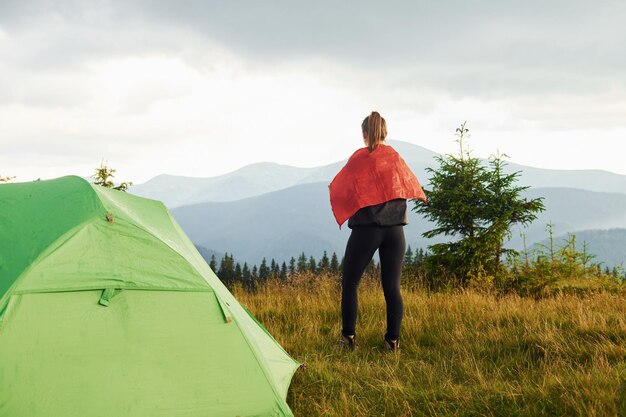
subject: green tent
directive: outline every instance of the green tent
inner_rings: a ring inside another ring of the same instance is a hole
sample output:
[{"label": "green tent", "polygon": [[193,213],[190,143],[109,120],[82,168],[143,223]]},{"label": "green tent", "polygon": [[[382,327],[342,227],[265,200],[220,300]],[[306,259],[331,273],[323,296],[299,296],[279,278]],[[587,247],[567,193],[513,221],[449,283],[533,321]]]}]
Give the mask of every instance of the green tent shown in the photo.
[{"label": "green tent", "polygon": [[291,378],[299,365],[235,299],[215,275],[162,203],[93,185],[78,177],[70,176],[52,180],[0,185],[0,417],[62,417],[183,416],[187,417],[246,416],[291,416],[286,397]]}]

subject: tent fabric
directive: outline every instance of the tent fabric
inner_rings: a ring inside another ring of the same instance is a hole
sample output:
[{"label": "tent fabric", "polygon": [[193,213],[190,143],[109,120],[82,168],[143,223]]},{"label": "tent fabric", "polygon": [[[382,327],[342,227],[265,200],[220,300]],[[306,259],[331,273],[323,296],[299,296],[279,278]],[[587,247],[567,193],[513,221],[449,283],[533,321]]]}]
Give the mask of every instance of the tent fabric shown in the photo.
[{"label": "tent fabric", "polygon": [[390,146],[381,143],[370,153],[368,148],[361,148],[354,153],[329,185],[330,199],[332,210],[339,227],[361,208],[383,203],[397,198],[426,200],[425,194],[418,180],[401,156]]},{"label": "tent fabric", "polygon": [[162,203],[93,185],[81,178],[72,176],[52,180],[0,185],[0,417],[133,416],[292,416],[285,398],[293,375],[299,365],[235,299],[215,275]]}]

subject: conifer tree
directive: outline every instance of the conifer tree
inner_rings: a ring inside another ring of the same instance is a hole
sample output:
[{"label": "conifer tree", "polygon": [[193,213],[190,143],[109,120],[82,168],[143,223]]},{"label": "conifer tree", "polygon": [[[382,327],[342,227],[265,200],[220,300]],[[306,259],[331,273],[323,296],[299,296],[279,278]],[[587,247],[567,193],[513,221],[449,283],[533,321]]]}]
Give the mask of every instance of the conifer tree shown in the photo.
[{"label": "conifer tree", "polygon": [[404,264],[406,265],[410,265],[412,264],[414,260],[413,256],[413,252],[410,245],[409,244],[405,254],[404,260]]},{"label": "conifer tree", "polygon": [[221,281],[228,285],[234,282],[235,274],[234,258],[232,254],[225,253],[220,262],[220,266],[219,271],[217,274]]},{"label": "conifer tree", "polygon": [[260,281],[264,281],[268,279],[269,278],[270,270],[268,266],[265,258],[263,258],[260,266],[258,272],[258,276]]},{"label": "conifer tree", "polygon": [[213,254],[209,263],[209,265],[210,269],[214,272],[217,272],[217,264],[215,255]]},{"label": "conifer tree", "polygon": [[237,262],[235,268],[234,273],[234,277],[233,277],[235,282],[243,282],[242,270],[241,266],[239,262]]},{"label": "conifer tree", "polygon": [[287,277],[287,266],[285,262],[283,262],[281,266],[279,276],[281,280],[285,280]]},{"label": "conifer tree", "polygon": [[256,290],[258,281],[259,281],[258,270],[256,265],[254,265],[251,272],[250,282],[249,287],[251,291],[255,291]]},{"label": "conifer tree", "polygon": [[274,258],[272,258],[270,266],[270,277],[272,278],[276,278],[278,277],[280,272],[280,268]]},{"label": "conifer tree", "polygon": [[252,279],[251,273],[248,266],[246,262],[245,261],[242,270],[242,281],[244,285],[245,286],[249,288],[250,288],[250,284]]},{"label": "conifer tree", "polygon": [[441,235],[453,238],[451,242],[429,245],[430,253],[426,258],[431,266],[449,271],[463,283],[467,282],[472,276],[477,276],[485,272],[495,275],[500,271],[502,254],[508,251],[503,248],[506,238],[510,237],[510,231],[513,225],[520,224],[524,226],[536,219],[536,213],[544,209],[541,198],[529,200],[521,197],[522,192],[528,188],[515,185],[519,178],[520,173],[506,174],[502,171],[505,165],[502,154],[492,157],[486,167],[480,159],[473,157],[465,142],[469,136],[469,132],[464,123],[456,130],[459,155],[436,156],[438,169],[429,168],[431,190],[425,190],[428,202],[416,201],[414,210],[435,223],[435,228],[422,234],[426,239]]},{"label": "conifer tree", "polygon": [[95,185],[99,185],[104,187],[126,192],[129,187],[134,184],[131,182],[123,182],[116,186],[112,180],[116,171],[115,169],[108,167],[106,163],[102,162],[100,167],[96,168],[95,172],[93,176]]},{"label": "conifer tree", "polygon": [[300,273],[302,273],[306,271],[307,267],[307,259],[303,251],[299,257],[298,256],[297,267],[297,271]]},{"label": "conifer tree", "polygon": [[294,257],[291,257],[289,263],[289,268],[288,270],[290,275],[293,275],[296,271],[296,261]]},{"label": "conifer tree", "polygon": [[416,267],[420,267],[422,264],[425,258],[425,253],[423,248],[419,248],[418,252],[417,250],[414,259],[414,264]]},{"label": "conifer tree", "polygon": [[328,272],[330,268],[330,262],[326,252],[325,250],[319,264],[319,268],[320,272]]},{"label": "conifer tree", "polygon": [[311,255],[307,266],[308,271],[312,272],[313,273],[317,273],[317,266],[315,258]]},{"label": "conifer tree", "polygon": [[336,273],[339,272],[339,264],[337,256],[338,255],[334,252],[333,252],[330,263],[330,270],[332,273]]},{"label": "conifer tree", "polygon": [[227,281],[227,253],[225,253],[225,255],[221,258],[220,262],[220,266],[216,273],[218,277],[221,281],[226,283]]}]

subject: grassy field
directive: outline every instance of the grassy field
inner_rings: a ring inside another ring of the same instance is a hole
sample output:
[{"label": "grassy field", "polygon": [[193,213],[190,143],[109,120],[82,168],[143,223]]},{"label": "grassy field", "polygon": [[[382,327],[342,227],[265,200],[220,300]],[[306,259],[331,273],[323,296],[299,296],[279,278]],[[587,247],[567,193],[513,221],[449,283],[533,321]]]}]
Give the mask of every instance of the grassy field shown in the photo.
[{"label": "grassy field", "polygon": [[397,353],[385,353],[382,348],[385,318],[384,299],[378,283],[371,279],[363,281],[359,295],[358,350],[348,353],[337,348],[340,332],[339,285],[335,277],[303,277],[289,285],[270,281],[253,294],[236,287],[233,292],[294,358],[308,366],[295,374],[287,400],[295,416],[626,416],[626,295],[599,293],[588,295],[559,295],[538,300],[513,296],[499,296],[469,291],[454,293],[431,293],[417,289],[404,289],[405,314],[401,337],[401,350]]}]

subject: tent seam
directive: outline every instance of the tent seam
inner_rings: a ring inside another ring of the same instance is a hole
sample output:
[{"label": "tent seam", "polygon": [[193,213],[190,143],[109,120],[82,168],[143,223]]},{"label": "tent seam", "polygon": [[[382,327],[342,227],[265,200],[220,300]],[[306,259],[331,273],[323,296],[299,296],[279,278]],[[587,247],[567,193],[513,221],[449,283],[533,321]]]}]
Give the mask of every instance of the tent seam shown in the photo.
[{"label": "tent seam", "polygon": [[[18,286],[33,268],[39,264],[50,255],[57,251],[59,249],[74,236],[84,227],[92,222],[95,218],[90,218],[76,225],[64,233],[52,242],[43,250],[39,254],[15,279],[12,284],[7,290],[0,300],[0,311],[4,311],[3,305],[5,305],[12,294],[14,294]],[[51,251],[47,251],[54,246],[56,246]]]}]

